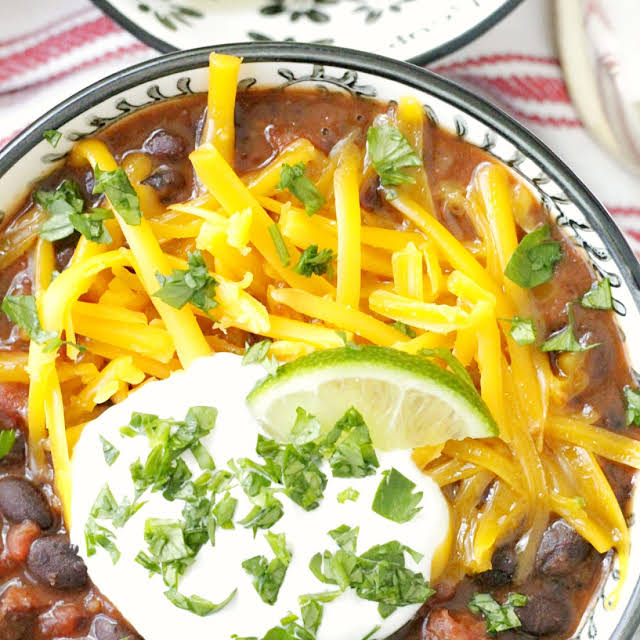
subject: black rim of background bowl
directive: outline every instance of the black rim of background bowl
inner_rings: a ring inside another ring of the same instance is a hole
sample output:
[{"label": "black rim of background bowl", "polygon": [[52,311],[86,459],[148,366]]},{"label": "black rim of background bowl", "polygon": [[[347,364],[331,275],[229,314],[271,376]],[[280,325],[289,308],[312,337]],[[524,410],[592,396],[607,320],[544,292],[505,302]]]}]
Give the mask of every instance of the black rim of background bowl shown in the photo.
[{"label": "black rim of background bowl", "polygon": [[[543,143],[504,112],[452,82],[433,73],[410,64],[367,53],[335,47],[292,43],[241,43],[214,47],[217,52],[243,57],[246,62],[282,62],[320,64],[366,73],[397,82],[432,95],[467,113],[498,133],[543,169],[563,190],[584,215],[593,229],[604,243],[630,289],[636,307],[640,310],[640,266],[627,242],[606,209],[571,170]],[[165,55],[126,69],[95,83],[64,101],[37,120],[0,151],[0,181],[9,168],[40,142],[45,130],[58,128],[98,104],[123,91],[165,76],[207,66],[211,47],[204,47]],[[610,640],[632,640],[636,630],[640,625],[640,577],[629,601]]]},{"label": "black rim of background bowl", "polygon": [[[421,54],[409,58],[408,62],[420,65],[426,65],[453,52],[474,40],[499,22],[524,0],[507,0],[484,19],[450,40]],[[92,0],[93,3],[112,19],[142,42],[163,53],[171,53],[180,50],[165,40],[143,29],[139,25],[116,8],[110,0]]]}]

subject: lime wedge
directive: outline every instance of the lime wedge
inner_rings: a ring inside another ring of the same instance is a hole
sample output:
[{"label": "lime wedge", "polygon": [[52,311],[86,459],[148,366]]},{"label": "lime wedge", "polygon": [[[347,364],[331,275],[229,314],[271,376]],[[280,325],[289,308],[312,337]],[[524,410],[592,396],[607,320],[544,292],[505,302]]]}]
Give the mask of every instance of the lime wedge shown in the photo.
[{"label": "lime wedge", "polygon": [[368,425],[374,445],[379,449],[388,450],[440,444],[450,439],[489,437],[499,434],[497,425],[478,393],[468,382],[424,357],[376,346],[358,346],[314,352],[279,367],[276,374],[260,382],[247,397],[248,406],[253,415],[274,438],[287,440],[296,418],[296,408],[301,407],[318,418],[324,428],[329,429],[353,406],[360,412]]}]

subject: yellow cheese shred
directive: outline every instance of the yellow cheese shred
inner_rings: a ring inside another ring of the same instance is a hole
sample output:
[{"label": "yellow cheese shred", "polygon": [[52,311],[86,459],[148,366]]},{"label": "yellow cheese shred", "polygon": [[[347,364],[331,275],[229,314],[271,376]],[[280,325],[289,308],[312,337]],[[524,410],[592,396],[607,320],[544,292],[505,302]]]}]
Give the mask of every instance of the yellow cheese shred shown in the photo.
[{"label": "yellow cheese shred", "polygon": [[359,180],[361,159],[359,150],[350,143],[341,154],[334,176],[335,207],[338,233],[337,280],[337,289],[336,298],[337,302],[355,309],[359,308],[361,276],[361,252],[360,233],[361,221],[359,187]]},{"label": "yellow cheese shred", "polygon": [[233,163],[235,147],[235,135],[234,116],[236,95],[239,71],[242,59],[237,57],[211,52],[209,60],[209,83],[207,119],[203,136],[206,141],[215,145],[227,162]]},{"label": "yellow cheese shred", "polygon": [[[167,257],[163,252],[147,220],[143,217],[139,225],[128,225],[114,209],[117,220],[131,250],[133,265],[148,295],[152,296],[160,288],[156,277],[158,273],[168,275],[170,271]],[[185,368],[198,357],[209,355],[211,351],[190,308],[186,306],[181,309],[175,309],[158,298],[152,297],[153,304],[164,322],[174,342],[178,356]],[[84,140],[75,145],[72,152],[72,157],[76,164],[80,164],[84,161],[105,171],[114,171],[118,166],[104,143],[96,140]]]}]

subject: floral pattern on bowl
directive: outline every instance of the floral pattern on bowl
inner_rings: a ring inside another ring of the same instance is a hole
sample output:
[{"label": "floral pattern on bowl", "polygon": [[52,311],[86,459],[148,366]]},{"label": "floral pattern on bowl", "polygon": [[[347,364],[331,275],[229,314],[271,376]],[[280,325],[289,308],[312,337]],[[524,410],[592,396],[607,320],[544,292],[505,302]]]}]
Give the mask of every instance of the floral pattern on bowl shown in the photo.
[{"label": "floral pattern on bowl", "polygon": [[412,61],[424,63],[451,52],[494,24],[518,4],[521,0],[439,0],[433,3],[422,0],[254,0],[240,3],[235,0],[93,0],[97,5],[140,39],[162,51],[169,51],[229,42],[246,42],[291,41],[338,45]]}]

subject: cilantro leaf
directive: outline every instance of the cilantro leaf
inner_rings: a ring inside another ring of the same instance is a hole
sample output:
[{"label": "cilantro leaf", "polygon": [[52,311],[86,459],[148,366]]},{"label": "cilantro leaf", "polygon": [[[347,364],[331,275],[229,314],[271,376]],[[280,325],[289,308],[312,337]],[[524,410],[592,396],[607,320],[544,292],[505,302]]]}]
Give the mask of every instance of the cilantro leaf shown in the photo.
[{"label": "cilantro leaf", "polygon": [[405,567],[405,554],[409,554],[416,562],[420,562],[421,556],[409,548],[396,541],[374,546],[360,556],[355,555],[353,539],[344,536],[354,535],[348,527],[342,526],[330,533],[344,546],[334,553],[327,551],[315,554],[310,561],[309,567],[313,574],[322,582],[336,585],[342,590],[353,588],[359,597],[379,603],[379,611],[384,616],[388,616],[395,607],[411,604],[421,604],[434,593],[421,573],[416,573]]},{"label": "cilantro leaf", "polygon": [[253,584],[257,592],[265,603],[272,605],[276,602],[279,591],[284,581],[287,569],[290,563],[291,555],[287,548],[284,534],[272,534],[268,533],[264,535],[276,556],[273,560],[269,561],[266,557],[261,555],[250,558],[242,562],[242,567],[254,578]]},{"label": "cilantro leaf", "polygon": [[75,213],[69,214],[68,219],[74,229],[78,231],[85,237],[93,242],[100,244],[111,244],[112,238],[104,224],[105,220],[114,218],[113,213],[109,210],[98,208],[94,208],[90,213]]},{"label": "cilantro leaf", "polygon": [[96,208],[88,213],[83,213],[84,201],[76,183],[69,180],[64,180],[55,191],[48,191],[38,190],[34,195],[34,200],[40,204],[51,216],[40,226],[38,233],[45,240],[53,242],[68,237],[76,230],[91,241],[102,244],[109,244],[112,239],[104,224],[105,220],[113,218],[114,214],[110,210]]},{"label": "cilantro leaf", "polygon": [[296,420],[292,429],[289,437],[294,445],[301,445],[306,444],[315,440],[320,436],[321,430],[321,425],[318,419],[314,416],[305,411],[302,407],[296,407]]},{"label": "cilantro leaf", "polygon": [[462,382],[466,384],[475,390],[475,386],[471,377],[467,370],[453,354],[450,350],[444,347],[437,347],[429,349],[421,349],[418,354],[430,358],[436,358],[446,363],[451,371]]},{"label": "cilantro leaf", "polygon": [[43,239],[53,242],[69,236],[74,232],[74,227],[70,219],[70,215],[80,215],[84,208],[84,201],[81,195],[77,183],[65,179],[54,191],[37,190],[34,194],[34,200],[44,208],[50,216],[40,227],[38,233]]},{"label": "cilantro leaf", "polygon": [[640,391],[629,386],[625,386],[624,390],[623,390],[626,402],[626,421],[627,425],[640,425]]},{"label": "cilantro leaf", "polygon": [[112,444],[101,435],[99,437],[102,445],[104,458],[108,466],[112,466],[120,454],[120,451]]},{"label": "cilantro leaf", "polygon": [[410,338],[415,338],[417,334],[413,329],[404,323],[399,321],[394,321],[390,326],[396,329],[402,333]]},{"label": "cilantro leaf", "polygon": [[328,456],[332,472],[334,477],[348,477],[357,478],[375,474],[375,470],[379,465],[367,426],[359,412],[351,407],[327,435],[321,446]]},{"label": "cilantro leaf", "polygon": [[59,131],[54,129],[50,129],[43,132],[43,138],[49,142],[54,149],[59,142],[62,137],[62,133]]},{"label": "cilantro leaf", "polygon": [[512,323],[509,332],[514,341],[519,345],[523,346],[533,344],[536,339],[536,329],[533,320],[529,318],[522,318],[517,316],[506,320],[506,321]]},{"label": "cilantro leaf", "polygon": [[163,563],[179,560],[190,557],[192,553],[185,542],[183,529],[181,521],[155,518],[149,518],[145,521],[144,530],[144,538],[149,547],[150,553],[158,562]]},{"label": "cilantro leaf", "polygon": [[208,600],[197,595],[187,596],[180,593],[175,589],[170,589],[163,594],[171,603],[180,608],[202,617],[210,615],[219,611],[231,602],[237,592],[236,588],[221,602],[217,604],[213,603]]},{"label": "cilantro leaf", "polygon": [[8,295],[4,297],[1,307],[2,310],[12,322],[26,332],[30,339],[39,344],[43,344],[51,340],[55,340],[58,336],[54,331],[44,331],[41,327],[38,310],[34,296],[28,295],[16,296]]},{"label": "cilantro leaf", "polygon": [[271,376],[278,370],[278,362],[273,355],[270,359],[268,355],[272,343],[270,339],[265,339],[253,344],[249,347],[248,342],[245,346],[245,352],[242,359],[242,365],[261,364]]},{"label": "cilantro leaf", "polygon": [[344,504],[347,501],[355,501],[359,498],[360,492],[350,487],[342,491],[337,494],[337,499],[340,504]]},{"label": "cilantro leaf", "polygon": [[160,274],[155,274],[161,288],[152,295],[173,307],[181,310],[188,302],[206,312],[218,306],[218,302],[215,299],[215,289],[218,283],[210,274],[199,249],[188,255],[188,266],[187,270],[179,269],[173,270],[172,274],[167,276]]},{"label": "cilantro leaf", "polygon": [[13,447],[16,439],[16,433],[15,429],[7,429],[0,431],[0,460],[6,457]]},{"label": "cilantro leaf", "polygon": [[136,226],[140,224],[142,216],[140,209],[139,199],[124,170],[120,167],[112,171],[103,171],[96,165],[94,168],[94,185],[93,194],[99,194],[104,193],[107,197],[113,208],[122,218],[129,225]]},{"label": "cilantro leaf", "polygon": [[550,226],[547,224],[534,231],[527,234],[521,241],[511,257],[504,271],[505,276],[518,285],[524,288],[533,288],[549,281],[552,277],[556,263],[560,261],[563,255],[561,242],[551,240]]},{"label": "cilantro leaf", "polygon": [[310,448],[298,447],[291,444],[280,444],[259,434],[256,452],[271,464],[271,471],[277,481],[285,487],[285,494],[304,509],[309,511],[317,507],[322,496],[327,483],[326,475],[319,468],[314,458],[313,452]]},{"label": "cilantro leaf", "polygon": [[357,540],[359,533],[359,527],[352,528],[346,525],[342,525],[328,532],[328,533],[340,548],[351,553],[355,553],[357,546]]},{"label": "cilantro leaf", "polygon": [[390,520],[400,523],[409,522],[422,508],[416,508],[423,496],[422,492],[412,492],[417,485],[394,468],[383,472],[383,477],[376,492],[372,506],[373,511]]},{"label": "cilantro leaf", "polygon": [[422,166],[422,161],[407,139],[397,128],[390,125],[370,126],[367,135],[367,153],[376,172],[380,177],[382,186],[387,187],[397,186],[406,183],[414,183],[415,179],[410,175],[400,170],[407,167],[417,167]]},{"label": "cilantro leaf", "polygon": [[311,180],[303,174],[307,171],[304,162],[300,162],[292,166],[285,163],[281,167],[280,180],[276,188],[282,190],[288,189],[295,197],[303,203],[306,213],[310,216],[314,215],[326,202],[324,197]]},{"label": "cilantro leaf", "polygon": [[337,598],[342,592],[338,590],[311,594],[304,594],[298,597],[303,624],[305,628],[312,633],[316,634],[321,623],[323,615],[323,604],[331,602]]},{"label": "cilantro leaf", "polygon": [[276,523],[282,516],[284,512],[282,504],[272,493],[262,490],[256,499],[257,504],[252,509],[239,523],[248,528],[253,528],[255,532],[259,528],[268,529]]},{"label": "cilantro leaf", "polygon": [[274,223],[268,227],[268,230],[276,250],[278,256],[282,265],[285,267],[289,266],[291,259],[279,227],[277,223]]},{"label": "cilantro leaf", "polygon": [[613,301],[611,289],[610,279],[606,276],[605,278],[593,284],[589,291],[584,294],[580,301],[581,306],[587,308],[603,310],[609,310],[613,309]]},{"label": "cilantro leaf", "polygon": [[216,521],[216,525],[224,529],[234,529],[233,520],[233,516],[234,516],[238,501],[235,497],[234,499],[228,491],[223,498],[213,507],[212,514]]},{"label": "cilantro leaf", "polygon": [[542,344],[541,349],[544,352],[556,351],[571,352],[581,352],[590,350],[600,345],[602,343],[595,343],[583,346],[575,337],[574,332],[574,322],[571,305],[568,306],[568,321],[566,327],[555,333]]},{"label": "cilantro leaf", "polygon": [[87,552],[87,556],[92,557],[96,552],[98,546],[102,548],[108,552],[114,565],[117,563],[120,557],[120,552],[114,542],[114,534],[108,529],[97,524],[93,517],[89,517],[85,524],[84,533]]},{"label": "cilantro leaf", "polygon": [[301,254],[297,264],[292,268],[295,272],[306,277],[310,277],[314,274],[318,275],[322,275],[326,273],[331,277],[332,271],[332,264],[336,257],[331,249],[324,249],[318,252],[318,245],[313,244],[307,247]]},{"label": "cilantro leaf", "polygon": [[503,605],[498,604],[490,594],[475,593],[472,597],[468,604],[470,611],[476,615],[482,614],[486,621],[486,625],[487,633],[492,635],[499,632],[521,627],[521,623],[513,607],[524,606],[528,600],[527,596],[519,594],[509,594],[507,603]]}]

